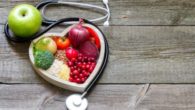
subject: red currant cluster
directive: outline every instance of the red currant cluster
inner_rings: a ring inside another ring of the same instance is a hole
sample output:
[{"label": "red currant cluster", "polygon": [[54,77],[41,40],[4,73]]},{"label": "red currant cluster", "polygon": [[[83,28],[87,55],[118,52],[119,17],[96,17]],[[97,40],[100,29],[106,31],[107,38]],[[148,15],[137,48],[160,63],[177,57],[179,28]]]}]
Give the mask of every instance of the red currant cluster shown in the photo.
[{"label": "red currant cluster", "polygon": [[96,65],[96,62],[94,58],[90,57],[83,56],[83,55],[79,53],[77,58],[73,58],[67,62],[68,66],[69,66],[71,71],[69,81],[71,82],[75,82],[80,84],[85,82],[89,76],[93,71]]}]

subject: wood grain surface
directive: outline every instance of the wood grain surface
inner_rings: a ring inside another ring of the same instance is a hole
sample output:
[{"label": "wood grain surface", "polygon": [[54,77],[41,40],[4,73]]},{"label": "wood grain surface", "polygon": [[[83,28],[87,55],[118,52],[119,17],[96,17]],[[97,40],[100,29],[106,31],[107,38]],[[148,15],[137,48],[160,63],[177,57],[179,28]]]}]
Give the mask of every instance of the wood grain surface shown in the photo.
[{"label": "wood grain surface", "polygon": [[[195,86],[190,84],[188,85],[152,85],[148,86],[141,84],[143,85],[100,85],[96,86],[92,92],[87,96],[89,101],[89,106],[88,110],[195,110],[194,102],[195,104]],[[0,109],[3,110],[60,110],[64,110],[64,101],[66,97],[73,93],[71,92],[62,90],[51,85],[33,84],[20,84],[8,85],[2,84],[0,87]],[[147,89],[147,91],[144,90]]]},{"label": "wood grain surface", "polygon": [[[89,106],[88,110],[195,110],[195,71],[194,67],[195,63],[195,1],[193,0],[113,0],[109,0],[109,4],[111,9],[111,14],[110,27],[103,27],[101,23],[98,24],[105,34],[108,40],[110,48],[110,53],[109,62],[107,67],[97,84],[87,97],[89,101]],[[0,3],[0,110],[65,110],[64,102],[65,98],[74,92],[64,90],[51,85],[38,76],[32,68],[28,56],[28,50],[29,42],[19,44],[7,41],[3,31],[3,25],[7,18],[9,12],[15,5],[23,3],[36,4],[42,0],[2,0]],[[100,13],[80,8],[75,9],[69,6],[57,6],[59,7],[50,6],[46,12],[47,16],[54,19],[65,17],[80,16],[84,18],[87,14],[87,18],[95,18],[102,15]],[[76,2],[83,2],[103,6],[102,2],[99,0],[73,0]],[[53,32],[61,32],[64,28],[62,25],[51,30]],[[63,0],[66,1],[73,1],[71,0]]]},{"label": "wood grain surface", "polygon": [[[109,4],[111,9],[111,25],[142,25],[140,26],[147,25],[195,25],[195,1],[193,0],[140,0],[110,0]],[[87,18],[96,18],[97,16],[101,16],[100,12],[99,14],[95,11],[87,11],[86,9],[80,8],[75,8],[77,9],[76,11],[74,6],[74,8],[67,6],[57,6],[59,7],[50,6],[46,14],[47,16],[55,19],[58,18],[69,17],[73,16],[86,17],[85,15],[87,14]],[[24,3],[37,4],[37,3],[42,0],[2,0],[0,4],[0,12],[1,18],[0,22],[1,24],[5,22],[8,14],[11,9],[14,5]],[[103,3],[99,0],[72,0],[87,3],[103,6]],[[63,1],[73,1],[71,0],[60,0]]]},{"label": "wood grain surface", "polygon": [[[135,26],[131,27],[127,26],[112,26],[106,29],[101,27],[105,33],[107,37],[109,43],[110,49],[110,53],[109,62],[105,71],[99,83],[195,83],[194,67],[195,63],[195,32],[195,28],[190,26],[149,26]],[[37,76],[33,70],[30,63],[29,64],[28,51],[29,43],[23,44],[18,44],[8,43],[2,32],[0,39],[0,51],[1,49],[0,58],[2,59],[0,63],[0,71],[2,74],[0,78],[0,81],[6,83],[39,83],[39,80],[37,80]],[[60,32],[65,28],[63,27],[59,27],[50,31]]]}]

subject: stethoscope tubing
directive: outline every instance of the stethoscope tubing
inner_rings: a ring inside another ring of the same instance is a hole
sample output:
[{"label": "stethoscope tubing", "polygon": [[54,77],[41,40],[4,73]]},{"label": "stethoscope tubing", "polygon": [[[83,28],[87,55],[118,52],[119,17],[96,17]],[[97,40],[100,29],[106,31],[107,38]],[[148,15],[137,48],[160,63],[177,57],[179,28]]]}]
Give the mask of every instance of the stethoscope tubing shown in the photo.
[{"label": "stethoscope tubing", "polygon": [[[110,10],[107,2],[104,2],[104,5],[107,7],[105,8],[99,6],[88,4],[83,3],[71,2],[60,1],[56,0],[58,1],[48,1],[39,3],[36,7],[36,8],[40,10],[43,18],[43,24],[47,24],[46,25],[50,24],[54,22],[56,22],[56,20],[52,20],[48,19],[45,15],[45,11],[48,6],[51,5],[60,5],[58,4],[68,5],[81,7],[82,5],[82,8],[92,8],[96,9],[100,11],[102,11],[106,14],[102,17],[101,17],[94,19],[88,20],[90,21],[96,23],[94,22],[99,22],[106,19],[106,22],[104,24],[109,21],[110,17]],[[66,22],[65,24],[72,24],[72,22],[68,23],[70,22]]]}]

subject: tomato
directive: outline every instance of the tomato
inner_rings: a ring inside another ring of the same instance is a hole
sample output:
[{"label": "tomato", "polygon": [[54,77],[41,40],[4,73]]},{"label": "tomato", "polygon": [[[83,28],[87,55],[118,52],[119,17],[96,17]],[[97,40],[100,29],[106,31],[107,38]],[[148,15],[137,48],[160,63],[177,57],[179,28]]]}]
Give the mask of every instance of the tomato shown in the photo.
[{"label": "tomato", "polygon": [[96,46],[99,50],[100,48],[100,41],[98,36],[96,32],[92,29],[88,27],[86,27],[89,32],[91,37],[90,36],[90,40],[94,43],[95,43]]},{"label": "tomato", "polygon": [[58,36],[54,36],[52,39],[54,40],[57,46],[57,48],[63,50],[61,49],[65,49],[71,45],[70,40],[68,38],[64,38],[63,36],[63,38]]}]

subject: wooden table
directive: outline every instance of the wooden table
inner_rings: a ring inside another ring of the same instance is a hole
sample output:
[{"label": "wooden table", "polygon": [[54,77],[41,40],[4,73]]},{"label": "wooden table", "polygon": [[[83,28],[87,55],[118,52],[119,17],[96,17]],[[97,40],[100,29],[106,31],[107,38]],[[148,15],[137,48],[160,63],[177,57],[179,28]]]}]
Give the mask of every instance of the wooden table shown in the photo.
[{"label": "wooden table", "polygon": [[[106,28],[99,24],[106,35],[110,46],[110,54],[108,66],[98,83],[88,97],[89,103],[89,110],[195,110],[195,80],[195,0],[114,0],[110,0],[111,14],[111,26]],[[20,44],[10,43],[5,39],[3,31],[3,25],[7,18],[8,13],[15,5],[23,3],[36,4],[41,0],[2,0],[0,3],[0,83],[0,110],[64,110],[64,101],[66,97],[73,93],[54,86],[45,81],[36,74],[32,68],[28,56],[28,49],[29,43],[24,43]],[[46,14],[48,17],[55,18],[77,16],[87,16],[90,18],[94,18],[101,15],[100,13],[90,12],[84,9],[80,9],[76,10],[67,6],[64,10],[64,6],[54,7],[50,6]],[[98,5],[102,6],[101,0],[74,0]],[[60,32],[65,28],[61,26],[50,31],[54,32]]]}]

